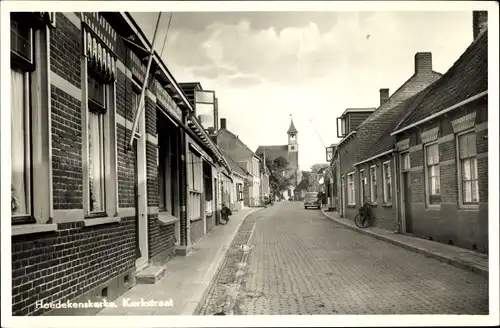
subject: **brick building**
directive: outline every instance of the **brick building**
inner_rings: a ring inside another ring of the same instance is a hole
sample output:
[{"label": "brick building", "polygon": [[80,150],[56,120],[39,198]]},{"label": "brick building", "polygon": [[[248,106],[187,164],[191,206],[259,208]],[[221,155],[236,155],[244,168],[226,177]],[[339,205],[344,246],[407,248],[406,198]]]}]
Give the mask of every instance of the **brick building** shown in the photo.
[{"label": "brick building", "polygon": [[399,195],[397,199],[402,232],[448,244],[487,253],[488,249],[488,55],[487,12],[473,12],[473,42],[441,79],[423,91],[419,100],[405,108],[405,115],[390,134],[396,138],[398,185]]},{"label": "brick building", "polygon": [[421,91],[439,78],[441,74],[432,70],[432,55],[428,52],[420,52],[415,55],[414,74],[405,82],[389,97],[389,89],[380,89],[380,104],[378,108],[356,109],[349,109],[339,118],[342,130],[340,136],[345,136],[337,145],[336,155],[338,160],[336,162],[339,178],[337,183],[339,199],[339,210],[342,216],[351,219],[356,215],[360,206],[366,201],[372,204],[376,219],[374,225],[393,231],[397,230],[397,217],[393,197],[395,193],[395,187],[391,180],[394,174],[393,156],[391,152],[377,152],[379,148],[379,139],[388,134],[387,130],[402,111],[402,104],[414,95]]},{"label": "brick building", "polygon": [[221,117],[220,122],[220,128],[212,134],[212,139],[215,140],[219,148],[223,150],[238,166],[248,173],[246,181],[243,186],[243,206],[260,206],[262,202],[261,187],[261,171],[260,173],[261,160],[239,137],[230,131],[227,127],[227,119]]},{"label": "brick building", "polygon": [[332,171],[338,170],[340,204],[339,213],[351,220],[364,200],[372,204],[375,217],[374,225],[385,229],[488,253],[488,120],[487,97],[488,93],[487,40],[487,12],[473,12],[473,42],[447,72],[443,75],[432,71],[431,53],[417,53],[415,57],[415,74],[389,98],[387,89],[380,89],[380,107],[355,129],[350,129],[345,117],[341,117],[344,138],[340,141],[331,161]]},{"label": "brick building", "polygon": [[[222,197],[230,181],[231,171],[221,152],[210,139],[197,120],[193,106],[158,55],[154,54],[149,78],[143,99],[144,109],[139,116],[136,111],[140,102],[141,87],[146,75],[145,63],[151,44],[128,13],[13,13],[11,22],[12,204],[12,297],[14,315],[46,314],[47,309],[36,308],[36,302],[79,301],[113,299],[134,285],[145,269],[164,270],[163,264],[177,253],[187,254],[195,241],[214,224],[202,212],[216,211],[217,197]],[[207,206],[211,185],[216,187],[221,180],[221,188],[212,188],[212,206]],[[73,313],[91,313],[96,311],[76,308]],[[192,198],[192,190],[198,192],[198,199]],[[138,129],[133,134],[134,121],[138,122]]]}]

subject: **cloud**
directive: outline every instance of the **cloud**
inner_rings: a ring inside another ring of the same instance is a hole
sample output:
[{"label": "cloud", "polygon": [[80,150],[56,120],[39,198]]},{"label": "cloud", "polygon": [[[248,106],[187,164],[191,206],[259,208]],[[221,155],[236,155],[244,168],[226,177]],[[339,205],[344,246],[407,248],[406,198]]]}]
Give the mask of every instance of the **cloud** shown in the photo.
[{"label": "cloud", "polygon": [[[327,145],[336,141],[335,120],[347,107],[372,107],[379,103],[379,88],[389,88],[392,93],[413,74],[414,53],[421,51],[432,51],[434,69],[444,73],[470,44],[472,36],[471,12],[325,12],[312,19],[309,13],[298,12],[293,14],[277,12],[267,13],[174,13],[163,58],[178,82],[199,81],[205,89],[216,90],[219,101],[219,117],[228,119],[228,127],[253,149],[262,144],[286,144],[289,115],[293,113],[294,123],[299,131],[299,163],[304,168],[324,160],[324,148],[317,134]],[[151,39],[155,17],[150,12],[139,24]],[[164,14],[158,37],[160,51],[168,20]]]},{"label": "cloud", "polygon": [[262,83],[264,81],[261,79],[256,77],[250,76],[232,76],[234,77],[229,77],[227,80],[227,84],[228,84],[234,87],[246,87]]},{"label": "cloud", "polygon": [[197,67],[192,70],[192,73],[197,76],[206,78],[211,79],[216,79],[220,77],[223,77],[227,75],[231,75],[236,73],[236,70],[234,69],[223,67],[212,65],[214,66]]}]

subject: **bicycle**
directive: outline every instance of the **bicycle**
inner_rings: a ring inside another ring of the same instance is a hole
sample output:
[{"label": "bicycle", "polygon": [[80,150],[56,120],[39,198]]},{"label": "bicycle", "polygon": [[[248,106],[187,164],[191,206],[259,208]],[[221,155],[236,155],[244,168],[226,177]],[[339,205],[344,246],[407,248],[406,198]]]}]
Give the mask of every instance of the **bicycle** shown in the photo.
[{"label": "bicycle", "polygon": [[371,210],[372,205],[365,199],[363,206],[359,207],[358,214],[355,216],[354,221],[357,227],[364,228],[370,226],[375,218]]}]

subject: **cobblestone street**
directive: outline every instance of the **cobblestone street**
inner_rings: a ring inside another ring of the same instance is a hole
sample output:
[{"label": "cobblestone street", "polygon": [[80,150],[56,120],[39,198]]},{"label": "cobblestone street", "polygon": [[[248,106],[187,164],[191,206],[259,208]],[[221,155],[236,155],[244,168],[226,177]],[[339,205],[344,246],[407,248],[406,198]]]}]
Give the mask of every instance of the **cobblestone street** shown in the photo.
[{"label": "cobblestone street", "polygon": [[[345,228],[341,225],[323,216],[319,210],[305,210],[301,203],[277,203],[277,204],[247,217],[239,231],[216,277],[200,313],[209,315],[222,311],[228,314],[244,314],[248,315],[271,314],[279,315],[294,314],[488,314],[488,281],[480,276],[357,232]],[[250,250],[244,250],[239,246],[247,243],[252,244]]]}]

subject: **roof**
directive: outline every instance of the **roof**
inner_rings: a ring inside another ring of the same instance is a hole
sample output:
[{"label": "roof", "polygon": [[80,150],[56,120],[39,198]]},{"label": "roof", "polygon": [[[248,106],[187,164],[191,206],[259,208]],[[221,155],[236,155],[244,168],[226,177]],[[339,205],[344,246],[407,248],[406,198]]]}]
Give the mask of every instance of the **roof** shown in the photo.
[{"label": "roof", "polygon": [[398,130],[418,122],[423,119],[439,112],[449,107],[487,90],[488,88],[488,47],[487,30],[484,31],[465,51],[448,71],[436,82],[431,87],[427,96],[404,117],[404,119],[392,130]]},{"label": "roof", "polygon": [[215,136],[218,136],[221,132],[225,132],[226,133],[233,138],[239,141],[241,145],[249,151],[254,155],[256,154],[236,135],[230,131],[226,129],[221,129],[215,133]]},{"label": "roof", "polygon": [[374,107],[365,108],[348,108],[343,112],[341,116],[343,116],[348,113],[355,112],[373,112],[377,109]]},{"label": "roof", "polygon": [[281,156],[285,158],[288,158],[288,145],[271,145],[269,146],[259,146],[255,152],[257,155],[262,156],[264,153],[265,150],[265,157],[270,159],[273,160]]},{"label": "roof", "polygon": [[295,189],[296,190],[307,190],[307,189],[309,186],[309,181],[307,179],[303,179],[297,186]]},{"label": "roof", "polygon": [[420,103],[428,94],[432,88],[433,84],[432,84],[420,92],[413,96],[396,105],[393,112],[396,113],[391,119],[389,124],[379,138],[374,142],[373,142],[369,152],[367,152],[364,160],[368,159],[390,150],[394,147],[396,138],[393,136],[391,136],[391,132],[396,128],[400,121]]},{"label": "roof", "polygon": [[297,134],[298,132],[295,127],[293,123],[293,120],[291,120],[291,123],[289,128],[287,132],[289,134],[293,134],[291,133]]},{"label": "roof", "polygon": [[228,163],[230,167],[234,172],[244,176],[248,175],[249,173],[239,165],[236,162],[233,158],[222,149],[220,150]]}]

